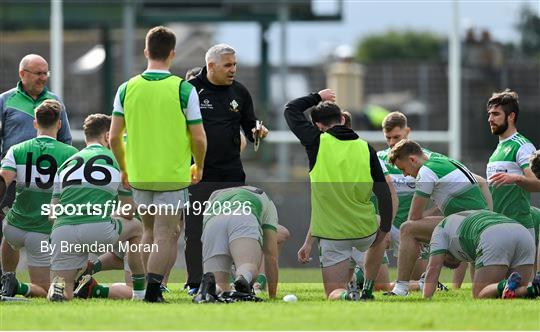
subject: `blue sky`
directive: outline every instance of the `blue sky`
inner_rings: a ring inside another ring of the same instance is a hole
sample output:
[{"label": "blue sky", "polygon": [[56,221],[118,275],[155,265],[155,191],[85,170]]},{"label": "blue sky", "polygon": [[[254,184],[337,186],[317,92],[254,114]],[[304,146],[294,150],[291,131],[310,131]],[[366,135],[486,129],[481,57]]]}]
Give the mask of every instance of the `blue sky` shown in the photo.
[{"label": "blue sky", "polygon": [[[398,30],[408,29],[427,30],[446,35],[451,27],[452,3],[448,1],[355,1],[345,0],[343,21],[337,23],[290,23],[288,27],[288,61],[292,64],[306,64],[320,62],[323,56],[338,45],[345,44],[355,45],[358,39],[369,34],[391,29]],[[460,1],[461,29],[463,35],[466,28],[471,26],[481,29],[487,29],[495,40],[504,41],[518,41],[518,35],[514,29],[521,7],[526,3],[540,15],[540,1],[521,0],[519,1]],[[231,44],[237,49],[239,61],[250,64],[259,63],[259,28],[257,24],[249,23],[228,23],[217,26],[216,42],[223,42]],[[273,24],[269,30],[270,58],[272,63],[279,63],[280,28],[278,24]],[[319,0],[314,6],[319,10],[325,10],[332,7],[332,1]]]}]

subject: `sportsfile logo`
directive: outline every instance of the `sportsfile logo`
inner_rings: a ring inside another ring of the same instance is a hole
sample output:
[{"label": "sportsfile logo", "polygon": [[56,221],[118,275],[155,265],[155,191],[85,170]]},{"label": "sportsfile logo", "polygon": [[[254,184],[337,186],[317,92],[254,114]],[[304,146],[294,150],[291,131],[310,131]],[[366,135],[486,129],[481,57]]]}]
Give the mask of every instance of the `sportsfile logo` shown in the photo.
[{"label": "sportsfile logo", "polygon": [[188,215],[201,215],[205,216],[218,215],[248,215],[252,214],[252,209],[251,202],[232,202],[226,201],[222,203],[218,201],[213,202],[207,201],[202,202],[196,201],[194,203],[178,201],[177,205],[171,204],[138,204],[135,208],[130,204],[123,204],[119,201],[108,200],[103,204],[94,204],[90,203],[78,204],[43,204],[41,207],[41,215],[55,219],[60,216],[99,216],[104,219],[114,215],[124,216],[133,214],[134,209],[138,215],[178,215],[184,211]]},{"label": "sportsfile logo", "polygon": [[138,215],[178,215],[184,208],[183,202],[179,201],[177,205],[171,204],[148,204],[150,205],[141,204],[134,206],[130,204],[123,204],[119,201],[109,200],[102,204],[83,203],[79,204],[43,204],[41,207],[41,215],[48,216],[52,219],[62,216],[99,216],[104,219],[109,217],[112,215],[120,215],[118,216],[132,215],[135,210]]}]

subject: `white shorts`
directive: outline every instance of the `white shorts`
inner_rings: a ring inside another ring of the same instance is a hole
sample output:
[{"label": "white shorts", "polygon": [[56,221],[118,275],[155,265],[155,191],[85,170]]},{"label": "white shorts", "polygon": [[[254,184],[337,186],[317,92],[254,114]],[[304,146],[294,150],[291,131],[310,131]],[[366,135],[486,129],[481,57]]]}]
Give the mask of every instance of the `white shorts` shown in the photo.
[{"label": "white shorts", "polygon": [[480,237],[480,241],[477,250],[477,256],[475,262],[476,269],[486,266],[493,265],[504,265],[512,268],[523,265],[532,265],[535,261],[535,245],[533,237],[531,237],[529,230],[519,224],[509,223],[505,223],[492,226],[483,231]]},{"label": "white shorts", "polygon": [[349,240],[332,240],[319,238],[319,258],[322,268],[335,265],[346,260],[353,261],[353,248],[355,248],[361,252],[365,252],[371,245],[374,241],[377,233],[376,233],[364,238]]},{"label": "white shorts", "polygon": [[4,219],[2,231],[3,231],[3,235],[8,244],[15,250],[19,250],[24,247],[26,249],[27,257],[27,265],[35,267],[49,267],[51,259],[49,245],[49,234],[34,232],[28,232],[14,226],[10,225],[6,219]]},{"label": "white shorts", "polygon": [[[355,266],[359,266],[363,269],[364,268],[366,251],[362,252],[361,252],[357,249],[353,247],[352,250],[352,260]],[[388,256],[386,251],[385,251],[381,265],[382,264],[389,264],[389,261]]]},{"label": "white shorts", "polygon": [[[262,236],[257,219],[252,215],[242,215],[238,216],[230,215],[222,215],[211,218],[205,225],[201,239],[203,246],[203,262],[206,267],[207,261],[213,257],[218,256],[230,257],[230,263],[224,262],[219,266],[229,265],[228,269],[224,272],[230,271],[230,264],[232,264],[232,258],[229,247],[229,244],[233,241],[240,238],[246,238],[253,239],[260,242],[262,251]],[[210,271],[205,268],[204,272],[224,271],[220,270]]]},{"label": "white shorts", "polygon": [[66,225],[53,229],[51,236],[51,244],[53,248],[51,264],[51,270],[55,271],[64,270],[76,270],[85,266],[88,259],[88,254],[95,251],[80,250],[73,245],[95,245],[97,248],[109,245],[116,249],[118,244],[118,239],[121,232],[121,223],[116,218],[108,222],[101,222],[70,225]]},{"label": "white shorts", "polygon": [[170,213],[174,211],[175,215],[181,213],[180,209],[183,209],[189,203],[189,193],[187,188],[175,191],[169,191],[163,192],[140,190],[134,188],[132,189],[133,195],[133,199],[137,205],[139,205],[140,209],[144,211],[145,210],[150,213],[154,213],[153,209],[157,208],[157,211],[166,211]]}]

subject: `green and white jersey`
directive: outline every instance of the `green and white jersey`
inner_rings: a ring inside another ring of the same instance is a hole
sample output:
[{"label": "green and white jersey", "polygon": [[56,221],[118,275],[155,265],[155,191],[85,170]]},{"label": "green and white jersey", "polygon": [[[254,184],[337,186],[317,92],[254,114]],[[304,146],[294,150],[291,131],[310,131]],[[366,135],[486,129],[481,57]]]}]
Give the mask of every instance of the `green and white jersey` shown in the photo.
[{"label": "green and white jersey", "polygon": [[[399,200],[398,210],[393,222],[394,226],[399,229],[402,223],[407,220],[413,196],[414,195],[416,186],[414,177],[408,176],[404,176],[402,172],[396,166],[389,162],[388,158],[391,148],[388,148],[377,153],[379,160],[382,160],[387,171],[385,175],[390,175]],[[424,153],[428,158],[435,157],[446,157],[441,154],[424,149],[422,149]]]},{"label": "green and white jersey", "polygon": [[478,211],[464,211],[457,214],[465,218],[446,218],[441,221],[435,229],[432,235],[430,245],[430,256],[445,253],[449,253],[460,261],[473,262],[482,253],[477,251],[478,246],[482,232],[491,226],[503,224],[517,224],[517,221],[511,219],[501,214],[485,210]]},{"label": "green and white jersey", "polygon": [[458,162],[449,158],[448,157],[432,157],[426,161],[420,169],[416,179],[416,185],[415,194],[432,199],[444,216],[467,210],[476,210],[487,209],[487,205],[479,186],[474,176],[465,166]]},{"label": "green and white jersey", "polygon": [[107,222],[111,220],[111,215],[114,210],[114,205],[117,201],[118,195],[130,196],[131,192],[124,189],[121,182],[120,170],[117,162],[111,151],[99,144],[91,144],[67,160],[59,169],[55,179],[53,197],[58,199],[64,213],[58,215],[52,228],[56,228],[65,225],[70,225],[100,222]]},{"label": "green and white jersey", "polygon": [[48,214],[42,213],[42,206],[50,203],[55,175],[59,166],[78,151],[76,148],[60,142],[50,136],[40,136],[36,138],[28,140],[11,147],[2,161],[1,169],[16,172],[16,198],[10,211],[6,216],[9,224],[25,231],[49,234],[51,230],[51,225],[48,219]]},{"label": "green and white jersey", "polygon": [[203,221],[203,230],[207,223],[216,219],[214,217],[221,215],[253,215],[259,224],[261,236],[263,229],[269,229],[277,231],[278,221],[278,216],[276,208],[274,204],[262,189],[250,186],[241,186],[214,191],[210,197],[206,206]]},{"label": "green and white jersey", "polygon": [[[507,173],[511,174],[524,175],[523,169],[529,167],[529,158],[536,150],[534,146],[529,140],[519,133],[516,133],[504,140],[500,141],[497,147],[489,159],[486,172],[488,183],[491,176],[498,173]],[[493,199],[494,211],[505,215],[521,223],[525,228],[533,228],[532,218],[530,214],[530,195],[527,191],[515,184],[510,184],[497,187],[490,185],[490,189]]]}]

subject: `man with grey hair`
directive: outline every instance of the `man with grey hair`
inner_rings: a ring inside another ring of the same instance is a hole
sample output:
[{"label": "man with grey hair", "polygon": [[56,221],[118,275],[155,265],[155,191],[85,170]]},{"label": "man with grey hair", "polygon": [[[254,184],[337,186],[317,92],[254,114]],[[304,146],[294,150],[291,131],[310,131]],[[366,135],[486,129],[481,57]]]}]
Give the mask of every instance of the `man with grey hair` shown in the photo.
[{"label": "man with grey hair", "polygon": [[[49,91],[46,86],[50,74],[47,61],[39,55],[35,54],[28,54],[21,59],[18,72],[20,80],[15,87],[0,94],[0,149],[1,157],[3,158],[11,146],[36,137],[37,133],[36,128],[34,128],[34,109],[44,101],[48,99],[54,99],[60,102],[61,107],[60,118],[62,124],[58,131],[57,136],[58,141],[70,145],[72,140],[69,123],[65,107],[58,96]],[[4,209],[11,207],[15,198],[15,182],[13,182],[8,189],[5,197],[0,206],[0,220],[3,220],[5,214]],[[5,257],[2,259],[11,259],[18,260],[18,256],[14,257]]]},{"label": "man with grey hair", "polygon": [[[235,80],[237,62],[235,48],[225,44],[213,45],[205,54],[206,66],[193,78],[188,81],[196,88],[199,95],[200,108],[207,137],[208,147],[206,156],[202,181],[198,185],[190,187],[191,203],[207,201],[211,193],[216,190],[245,184],[245,175],[240,157],[240,145],[241,139],[240,128],[244,131],[246,138],[253,143],[256,136],[263,138],[267,135],[268,131],[264,126],[256,132],[256,119],[251,95],[246,87]],[[202,278],[202,245],[200,240],[202,233],[202,215],[188,215],[186,221],[186,260],[188,275],[186,286],[192,289],[197,288]]]}]

